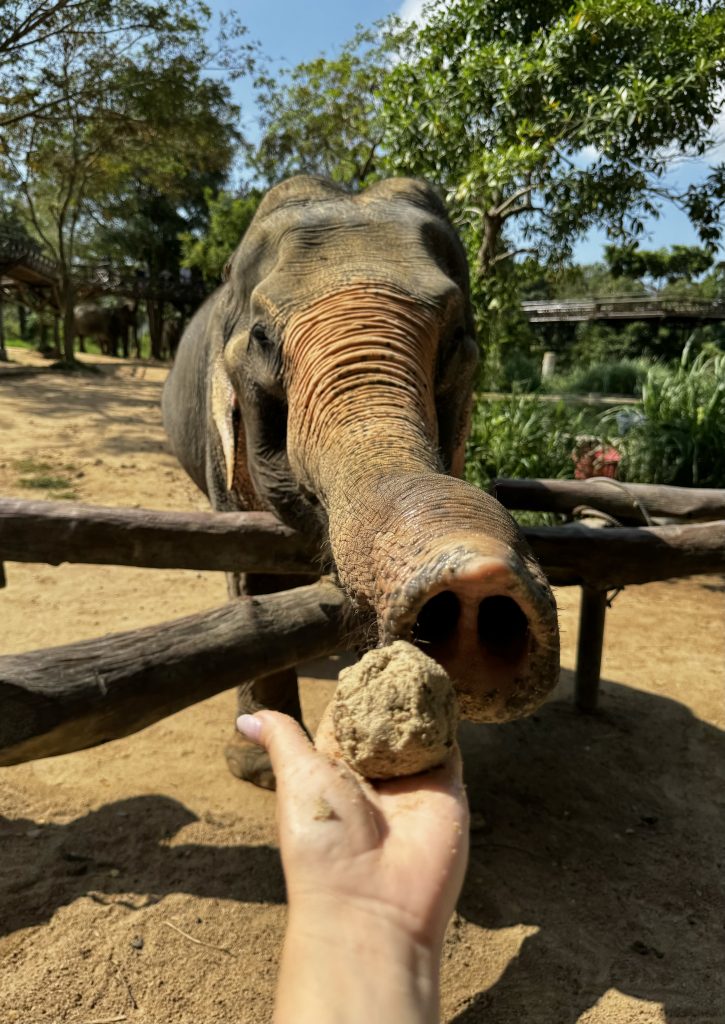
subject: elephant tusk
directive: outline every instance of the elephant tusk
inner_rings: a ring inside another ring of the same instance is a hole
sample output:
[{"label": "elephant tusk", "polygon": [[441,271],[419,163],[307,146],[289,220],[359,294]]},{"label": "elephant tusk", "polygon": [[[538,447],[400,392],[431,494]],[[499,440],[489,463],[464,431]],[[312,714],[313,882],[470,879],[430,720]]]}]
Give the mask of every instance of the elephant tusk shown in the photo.
[{"label": "elephant tusk", "polygon": [[212,369],[211,404],[212,418],[218,433],[222,448],[225,467],[225,480],[227,491],[231,490],[233,486],[236,457],[236,444],[233,417],[233,413],[236,402],[236,397],[230,380],[224,368],[221,357],[215,360]]}]

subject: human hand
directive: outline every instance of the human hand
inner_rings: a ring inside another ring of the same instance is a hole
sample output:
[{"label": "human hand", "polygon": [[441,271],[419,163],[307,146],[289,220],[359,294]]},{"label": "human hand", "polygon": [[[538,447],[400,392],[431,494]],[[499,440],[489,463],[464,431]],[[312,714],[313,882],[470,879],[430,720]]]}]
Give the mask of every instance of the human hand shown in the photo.
[{"label": "human hand", "polygon": [[383,925],[438,956],[446,927],[463,883],[468,850],[468,808],[461,776],[460,754],[457,747],[442,768],[411,777],[372,783],[362,778],[332,755],[336,753],[332,729],[323,727],[318,735],[316,751],[296,722],[276,712],[262,711],[252,716],[242,716],[237,724],[245,736],[267,748],[276,775],[280,845],[291,911],[310,920],[332,913],[338,920],[342,914],[380,930]]}]

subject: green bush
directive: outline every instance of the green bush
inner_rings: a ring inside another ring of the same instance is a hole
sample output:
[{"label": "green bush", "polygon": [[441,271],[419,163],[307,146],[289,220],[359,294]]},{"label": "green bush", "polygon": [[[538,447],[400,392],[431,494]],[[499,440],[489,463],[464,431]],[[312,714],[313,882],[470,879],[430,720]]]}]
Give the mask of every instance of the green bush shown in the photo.
[{"label": "green bush", "polygon": [[577,366],[567,373],[549,378],[545,383],[546,390],[550,392],[561,392],[584,394],[593,393],[640,396],[648,373],[653,367],[652,361],[644,358],[600,362],[587,366]]},{"label": "green bush", "polygon": [[[571,455],[579,435],[592,435],[612,444],[623,454],[618,476],[623,480],[684,486],[725,487],[725,353],[702,352],[692,359],[691,347],[686,349],[679,364],[672,366],[652,362],[647,368],[642,389],[642,405],[616,407],[603,414],[532,395],[517,393],[502,399],[479,401],[474,409],[466,465],[466,479],[487,490],[497,477],[532,478],[540,477],[571,478],[575,469]],[[618,437],[623,419],[634,420],[622,437]]]},{"label": "green bush", "polygon": [[[620,471],[623,480],[687,486],[725,487],[725,353],[714,355],[704,351],[691,360],[691,351],[687,346],[679,364],[669,370],[655,364],[648,372],[642,391],[642,419],[633,425],[618,445],[623,455]],[[618,410],[613,410],[601,417],[601,429],[606,430],[613,422]]]},{"label": "green bush", "polygon": [[516,393],[503,399],[479,401],[474,409],[471,434],[467,450],[466,479],[486,490],[497,477],[539,477],[562,478],[573,477],[574,464],[571,455],[577,435],[590,433],[592,429],[592,413],[533,395]]},{"label": "green bush", "polygon": [[579,323],[575,326],[573,339],[565,354],[569,367],[595,362],[617,361],[628,358],[637,352],[641,352],[645,342],[652,333],[650,325],[639,322],[631,324],[613,325],[596,321]]},{"label": "green bush", "polygon": [[541,357],[529,354],[518,349],[513,348],[509,351],[505,348],[502,355],[502,360],[500,385],[502,390],[509,391],[534,391],[541,385]]}]

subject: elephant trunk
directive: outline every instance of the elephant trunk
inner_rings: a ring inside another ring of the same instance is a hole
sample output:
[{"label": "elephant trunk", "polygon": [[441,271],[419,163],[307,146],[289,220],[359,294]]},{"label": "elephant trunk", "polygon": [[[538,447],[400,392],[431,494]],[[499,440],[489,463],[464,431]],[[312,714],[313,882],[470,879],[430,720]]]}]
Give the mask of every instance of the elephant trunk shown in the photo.
[{"label": "elephant trunk", "polygon": [[[477,721],[504,721],[533,711],[555,684],[558,670],[558,635],[554,602],[545,579],[511,517],[494,498],[441,471],[432,383],[437,345],[436,315],[403,296],[356,296],[356,303],[341,307],[339,295],[319,302],[289,330],[287,351],[290,362],[288,446],[291,465],[305,488],[323,503],[328,515],[330,544],[341,583],[362,609],[375,614],[379,642],[410,639],[446,667],[458,692],[463,714]],[[305,343],[314,329],[315,345]]]},{"label": "elephant trunk", "polygon": [[493,498],[460,480],[433,472],[396,473],[375,471],[357,474],[336,492],[329,507],[331,545],[342,584],[364,606],[375,612],[380,642],[410,639],[446,668],[456,687],[464,715],[477,721],[502,721],[521,716],[537,707],[555,684],[558,671],[558,637],[555,606],[545,578],[509,516]]}]

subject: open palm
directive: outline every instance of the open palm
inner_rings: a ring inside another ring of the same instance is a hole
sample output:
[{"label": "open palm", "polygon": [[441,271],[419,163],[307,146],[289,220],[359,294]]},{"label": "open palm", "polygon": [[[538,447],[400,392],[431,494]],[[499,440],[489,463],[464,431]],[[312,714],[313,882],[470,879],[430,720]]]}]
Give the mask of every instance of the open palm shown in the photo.
[{"label": "open palm", "polygon": [[324,726],[318,734],[316,750],[293,719],[267,710],[255,716],[262,721],[261,743],[269,750],[276,776],[281,853],[291,903],[326,906],[332,901],[340,912],[353,911],[371,915],[371,926],[383,918],[415,940],[431,946],[439,945],[462,884],[468,849],[468,807],[461,779],[460,755],[457,750],[442,768],[412,777],[373,784],[356,775],[334,756],[336,752],[331,730]]}]

